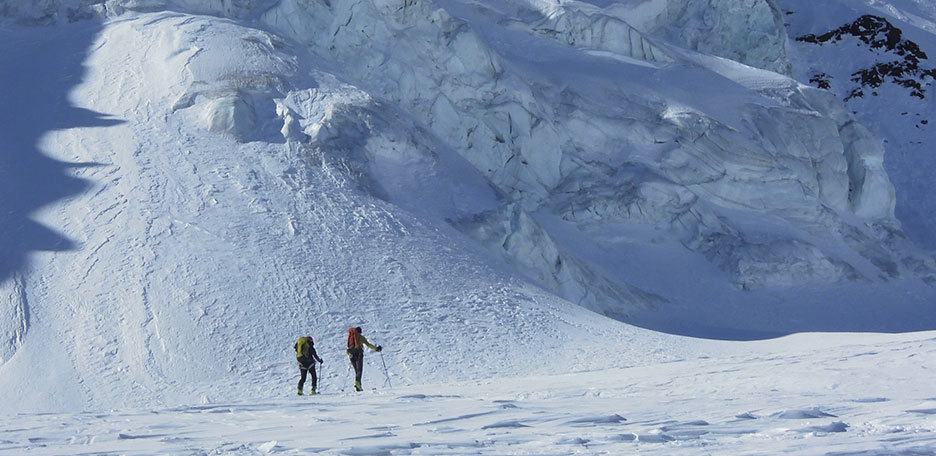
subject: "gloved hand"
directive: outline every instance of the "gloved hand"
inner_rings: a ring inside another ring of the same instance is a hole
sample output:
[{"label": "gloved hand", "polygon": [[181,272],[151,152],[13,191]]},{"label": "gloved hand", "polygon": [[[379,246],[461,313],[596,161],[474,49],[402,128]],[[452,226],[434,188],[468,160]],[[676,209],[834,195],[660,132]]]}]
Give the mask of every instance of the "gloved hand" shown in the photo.
[{"label": "gloved hand", "polygon": [[319,360],[320,365],[321,364],[324,364],[324,360]]},{"label": "gloved hand", "polygon": [[382,350],[382,346],[380,345],[378,345],[376,349],[377,352],[381,352]]}]

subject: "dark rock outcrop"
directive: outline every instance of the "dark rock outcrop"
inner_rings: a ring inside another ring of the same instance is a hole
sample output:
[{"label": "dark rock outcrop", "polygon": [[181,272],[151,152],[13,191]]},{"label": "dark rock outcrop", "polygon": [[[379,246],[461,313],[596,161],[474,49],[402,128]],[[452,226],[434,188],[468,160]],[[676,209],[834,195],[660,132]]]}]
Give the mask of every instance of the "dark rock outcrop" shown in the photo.
[{"label": "dark rock outcrop", "polygon": [[[797,41],[820,45],[837,42],[849,36],[856,37],[872,49],[896,55],[896,60],[876,63],[869,67],[860,69],[852,74],[852,81],[858,83],[858,87],[853,88],[845,100],[864,95],[863,88],[877,88],[888,81],[910,90],[911,95],[922,99],[925,98],[925,87],[931,83],[927,80],[936,79],[936,69],[922,67],[921,62],[927,60],[927,56],[915,42],[903,38],[901,30],[882,17],[871,15],[863,15],[851,23],[820,35],[810,34],[798,37]],[[809,80],[821,88],[829,88],[829,82],[824,74],[818,74]]]}]

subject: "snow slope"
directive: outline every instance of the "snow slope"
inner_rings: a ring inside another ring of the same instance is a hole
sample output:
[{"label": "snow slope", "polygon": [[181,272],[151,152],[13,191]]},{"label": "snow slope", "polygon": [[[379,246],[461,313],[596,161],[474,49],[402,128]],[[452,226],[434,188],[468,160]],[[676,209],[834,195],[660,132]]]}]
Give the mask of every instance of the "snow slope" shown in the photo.
[{"label": "snow slope", "polygon": [[[601,364],[605,346],[580,344],[581,339],[603,339],[615,346],[631,345],[633,352],[615,351],[616,364],[671,358],[680,344],[662,336],[614,324],[509,276],[504,265],[476,253],[477,248],[442,220],[493,203],[496,192],[454,153],[442,146],[430,149],[435,140],[406,116],[322,71],[302,67],[272,36],[222,19],[156,12],[112,20],[91,44],[95,51],[84,60],[87,70],[71,94],[75,103],[122,121],[106,128],[53,129],[42,136],[43,150],[60,160],[88,164],[73,171],[90,189],[36,213],[37,222],[57,227],[80,246],[72,252],[36,254],[22,293],[28,313],[19,320],[24,330],[7,349],[0,371],[4,410],[80,409],[91,405],[109,407],[281,394],[278,378],[297,334],[310,334],[319,341],[320,354],[333,363],[343,358],[343,334],[348,325],[362,325],[373,341],[384,345],[398,383],[429,382],[548,370],[534,356],[544,350],[568,370]],[[295,100],[314,97],[317,111],[288,114],[323,120],[316,137],[328,150],[289,143],[235,140],[245,121],[256,126],[256,134],[265,135],[264,118],[242,118],[242,103],[251,102],[250,84],[274,82],[285,73],[307,87],[264,112],[288,111]],[[23,50],[24,62],[69,36],[94,36],[95,22],[80,22],[56,28],[10,32],[4,42]],[[361,128],[362,137],[330,136],[329,129]],[[375,192],[390,200],[403,194],[413,213],[373,196]],[[234,60],[261,48],[252,61]],[[229,80],[230,64],[238,67],[235,81]],[[205,95],[193,105],[194,89]]]},{"label": "snow slope", "polygon": [[[4,222],[0,309],[0,408],[31,411],[185,404],[280,396],[297,335],[312,335],[329,363],[342,361],[343,332],[358,324],[385,347],[395,385],[648,365],[688,356],[701,348],[696,341],[625,325],[576,306],[656,330],[723,339],[762,338],[803,331],[910,331],[936,328],[932,261],[904,238],[894,214],[895,192],[883,168],[883,145],[830,94],[749,64],[787,71],[784,31],[757,32],[762,46],[743,58],[735,53],[750,35],[712,37],[670,33],[666,20],[691,30],[708,26],[696,9],[627,18],[621,5],[575,2],[411,1],[117,1],[2,2],[3,87],[24,87],[6,92],[4,134],[15,153],[4,197],[23,190]],[[774,3],[755,1],[748,10],[733,2],[710,2],[716,17],[753,18],[765,30],[778,25]],[[328,373],[330,383],[346,376],[339,369]]]}]

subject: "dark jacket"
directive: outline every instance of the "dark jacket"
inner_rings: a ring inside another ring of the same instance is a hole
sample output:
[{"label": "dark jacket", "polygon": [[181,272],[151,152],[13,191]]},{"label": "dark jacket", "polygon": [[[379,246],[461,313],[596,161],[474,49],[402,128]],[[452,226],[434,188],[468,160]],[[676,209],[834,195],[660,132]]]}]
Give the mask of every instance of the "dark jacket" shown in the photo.
[{"label": "dark jacket", "polygon": [[312,338],[308,337],[301,337],[294,346],[296,353],[298,362],[303,365],[310,365],[317,361],[321,364],[323,362],[316,352]]}]

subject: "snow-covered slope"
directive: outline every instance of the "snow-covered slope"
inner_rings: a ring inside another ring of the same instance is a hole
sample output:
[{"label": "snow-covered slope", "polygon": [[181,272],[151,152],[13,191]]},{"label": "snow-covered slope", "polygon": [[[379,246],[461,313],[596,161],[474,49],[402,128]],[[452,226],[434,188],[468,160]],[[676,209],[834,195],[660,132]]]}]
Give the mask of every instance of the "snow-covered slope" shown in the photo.
[{"label": "snow-covered slope", "polygon": [[[4,66],[4,100],[4,135],[15,152],[4,197],[23,190],[5,219],[0,273],[0,390],[0,405],[17,409],[79,408],[279,394],[278,371],[298,334],[313,335],[327,360],[341,360],[343,330],[357,324],[384,347],[396,381],[411,383],[574,370],[657,362],[692,350],[689,340],[627,326],[576,307],[668,332],[724,338],[762,337],[806,330],[914,330],[935,328],[933,262],[904,238],[894,214],[895,192],[884,169],[882,143],[829,92],[789,79],[788,44],[774,2],[713,0],[705,9],[686,2],[599,2],[411,0],[214,2],[197,0],[51,1],[29,4],[1,1]],[[757,23],[706,36],[711,19]]]},{"label": "snow-covered slope", "polygon": [[[37,409],[124,405],[270,394],[273,365],[289,358],[294,336],[307,333],[318,339],[320,354],[335,364],[343,357],[343,332],[348,325],[363,325],[373,341],[384,345],[398,383],[424,382],[548,370],[533,355],[544,350],[566,368],[595,366],[601,346],[578,346],[579,338],[599,338],[640,347],[640,352],[620,353],[622,361],[672,356],[657,349],[670,344],[661,337],[613,324],[511,278],[442,220],[495,203],[496,195],[478,173],[404,114],[298,59],[276,37],[225,20],[157,12],[112,20],[98,36],[85,63],[88,70],[72,93],[75,103],[123,121],[108,128],[53,130],[42,138],[47,150],[61,160],[96,165],[75,171],[91,188],[39,214],[39,221],[59,229],[81,246],[70,252],[37,255],[23,287],[20,305],[29,308],[20,325],[28,331],[6,347],[1,379],[4,407]],[[317,145],[265,141],[237,142],[238,135],[282,135],[264,116],[279,113],[285,117],[318,122]],[[24,60],[97,24],[82,22],[36,33],[11,45],[23,49]],[[301,87],[276,105],[261,90],[277,84]],[[374,196],[392,200],[403,194],[411,212]]]}]

